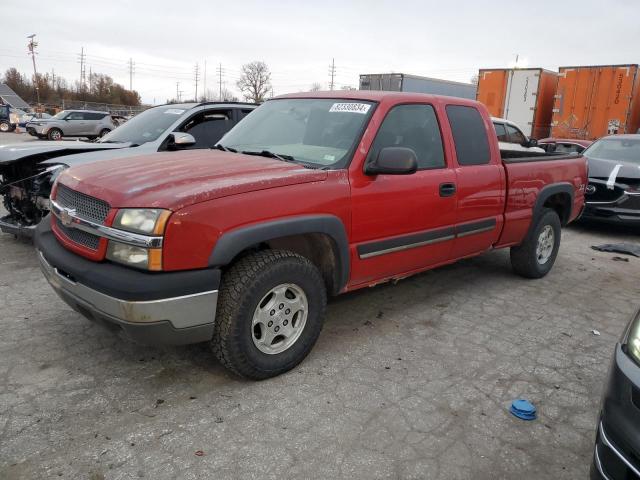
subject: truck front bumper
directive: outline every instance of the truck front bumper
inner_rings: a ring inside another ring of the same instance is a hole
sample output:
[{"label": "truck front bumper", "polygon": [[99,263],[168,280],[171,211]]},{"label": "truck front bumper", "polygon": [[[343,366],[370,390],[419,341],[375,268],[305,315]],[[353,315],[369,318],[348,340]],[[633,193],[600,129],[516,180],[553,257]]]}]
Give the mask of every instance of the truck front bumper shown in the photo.
[{"label": "truck front bumper", "polygon": [[35,239],[37,254],[43,274],[56,293],[72,308],[90,320],[97,322],[139,343],[151,345],[186,344],[208,341],[212,338],[216,312],[220,271],[216,269],[209,269],[181,272],[149,273],[138,271],[111,263],[98,263],[87,260],[65,249],[58,243],[50,229],[50,222],[45,219],[36,230]]}]

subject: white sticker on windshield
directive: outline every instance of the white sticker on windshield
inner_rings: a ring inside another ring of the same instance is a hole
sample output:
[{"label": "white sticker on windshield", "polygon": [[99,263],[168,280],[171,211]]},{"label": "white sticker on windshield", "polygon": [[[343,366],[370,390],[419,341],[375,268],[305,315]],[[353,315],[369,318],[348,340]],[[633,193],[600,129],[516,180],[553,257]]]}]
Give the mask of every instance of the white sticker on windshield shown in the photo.
[{"label": "white sticker on windshield", "polygon": [[329,112],[342,112],[363,114],[367,114],[369,109],[371,105],[362,103],[334,103],[330,108]]},{"label": "white sticker on windshield", "polygon": [[180,115],[186,111],[182,109],[168,109],[163,113],[168,114]]}]

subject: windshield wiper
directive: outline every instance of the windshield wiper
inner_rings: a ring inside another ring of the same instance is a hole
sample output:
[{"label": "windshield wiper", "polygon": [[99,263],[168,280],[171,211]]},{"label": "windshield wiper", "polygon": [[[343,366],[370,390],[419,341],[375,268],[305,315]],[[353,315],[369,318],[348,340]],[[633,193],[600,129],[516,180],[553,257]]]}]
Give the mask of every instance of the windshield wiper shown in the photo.
[{"label": "windshield wiper", "polygon": [[291,155],[279,154],[274,153],[268,150],[262,150],[260,151],[242,151],[241,153],[248,155],[252,155],[261,156],[269,158],[272,158],[287,162],[295,162],[295,158]]},{"label": "windshield wiper", "polygon": [[227,152],[237,153],[237,150],[233,148],[229,147],[225,147],[225,146],[219,143],[210,148],[221,150]]}]

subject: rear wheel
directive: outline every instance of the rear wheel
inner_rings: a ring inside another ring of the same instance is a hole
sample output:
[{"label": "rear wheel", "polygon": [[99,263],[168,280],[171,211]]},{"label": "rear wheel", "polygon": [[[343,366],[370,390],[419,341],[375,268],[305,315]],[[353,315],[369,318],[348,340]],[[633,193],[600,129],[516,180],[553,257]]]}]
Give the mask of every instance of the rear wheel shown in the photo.
[{"label": "rear wheel", "polygon": [[226,272],[222,280],[214,333],[211,345],[214,353],[222,364],[240,376],[258,380],[275,376],[294,368],[307,356],[319,336],[324,318],[326,306],[326,292],[324,282],[319,271],[308,259],[289,251],[267,250],[243,257]]},{"label": "rear wheel", "polygon": [[11,126],[9,122],[7,121],[0,121],[0,132],[6,133],[11,131]]},{"label": "rear wheel", "polygon": [[106,128],[104,129],[102,129],[99,134],[99,137],[102,137],[108,134],[111,130]]},{"label": "rear wheel", "polygon": [[62,131],[56,128],[53,128],[48,132],[47,137],[50,140],[56,141],[62,139]]},{"label": "rear wheel", "polygon": [[558,214],[552,209],[545,208],[537,220],[534,227],[527,236],[523,243],[516,247],[512,247],[510,252],[512,267],[515,272],[520,275],[527,278],[540,278],[546,275],[552,268],[556,258],[559,249],[561,237],[561,224]]}]

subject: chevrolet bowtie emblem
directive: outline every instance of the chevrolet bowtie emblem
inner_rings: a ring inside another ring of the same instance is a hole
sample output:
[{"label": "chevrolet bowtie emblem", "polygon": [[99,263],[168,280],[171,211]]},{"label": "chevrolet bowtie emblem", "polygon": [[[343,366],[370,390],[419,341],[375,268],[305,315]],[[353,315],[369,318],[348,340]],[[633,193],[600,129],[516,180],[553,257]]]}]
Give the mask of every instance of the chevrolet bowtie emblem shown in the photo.
[{"label": "chevrolet bowtie emblem", "polygon": [[69,226],[73,223],[73,219],[76,213],[76,209],[74,209],[62,208],[59,214],[59,219],[61,223],[65,226]]}]

